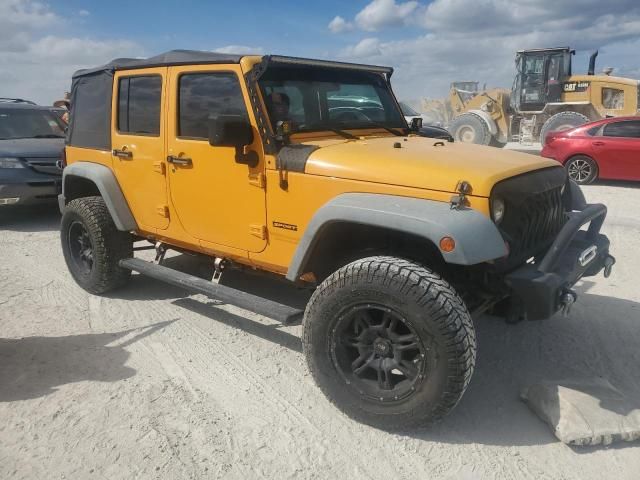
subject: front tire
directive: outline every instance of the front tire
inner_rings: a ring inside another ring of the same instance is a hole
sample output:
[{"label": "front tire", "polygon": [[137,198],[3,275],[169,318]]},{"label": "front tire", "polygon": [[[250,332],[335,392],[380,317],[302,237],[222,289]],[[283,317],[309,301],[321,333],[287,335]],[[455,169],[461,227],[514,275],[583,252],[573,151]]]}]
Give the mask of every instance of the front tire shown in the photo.
[{"label": "front tire", "polygon": [[382,428],[396,430],[439,420],[452,410],[461,398],[469,383],[475,364],[476,347],[475,332],[469,312],[455,290],[437,274],[413,262],[393,257],[370,257],[350,263],[327,278],[313,293],[306,310],[303,325],[303,345],[308,366],[316,382],[327,397],[341,410],[356,420]]},{"label": "front tire", "polygon": [[61,223],[61,240],[64,257],[69,270],[77,284],[87,291],[94,294],[102,294],[124,285],[129,279],[131,271],[119,267],[119,260],[133,256],[133,242],[131,234],[117,229],[102,197],[96,196],[75,199],[66,204]]}]

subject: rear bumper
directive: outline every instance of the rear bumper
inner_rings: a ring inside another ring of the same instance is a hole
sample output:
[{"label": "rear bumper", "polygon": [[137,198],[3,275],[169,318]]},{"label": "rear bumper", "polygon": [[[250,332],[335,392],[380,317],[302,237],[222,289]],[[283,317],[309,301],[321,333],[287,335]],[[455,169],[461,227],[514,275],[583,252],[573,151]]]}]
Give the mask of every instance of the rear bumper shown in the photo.
[{"label": "rear bumper", "polygon": [[11,171],[4,171],[0,172],[0,206],[13,204],[17,205],[30,204],[54,200],[61,191],[61,177],[59,176],[42,174],[28,170],[18,169]]},{"label": "rear bumper", "polygon": [[[605,205],[593,204],[578,212],[571,212],[569,220],[560,232],[544,257],[532,264],[526,264],[506,275],[505,279],[512,292],[512,296],[516,297],[528,319],[533,320],[548,318],[574,300],[576,295],[570,288],[581,278],[595,275],[604,269],[607,276],[616,260],[609,253],[610,240],[599,232],[607,212]],[[584,231],[581,226],[590,223],[588,230]]]},{"label": "rear bumper", "polygon": [[547,158],[554,159],[552,160],[557,160],[555,151],[551,148],[546,145],[544,145],[540,153],[540,156]]}]

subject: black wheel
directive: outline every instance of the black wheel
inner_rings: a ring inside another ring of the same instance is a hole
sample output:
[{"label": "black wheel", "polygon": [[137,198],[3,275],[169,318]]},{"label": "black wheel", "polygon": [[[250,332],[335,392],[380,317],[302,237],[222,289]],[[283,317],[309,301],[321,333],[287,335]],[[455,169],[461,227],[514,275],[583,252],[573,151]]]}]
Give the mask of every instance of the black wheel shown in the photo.
[{"label": "black wheel", "polygon": [[598,167],[595,161],[587,156],[579,155],[571,158],[565,163],[565,167],[570,178],[579,184],[584,185],[592,183],[598,177]]},{"label": "black wheel", "polygon": [[461,142],[478,144],[483,145],[489,145],[491,141],[492,136],[486,123],[481,117],[473,113],[464,113],[453,120],[448,129],[456,141]]},{"label": "black wheel", "polygon": [[118,266],[119,259],[133,257],[133,243],[131,233],[118,231],[103,200],[99,197],[86,197],[73,200],[66,206],[62,217],[61,228],[61,240],[64,257],[69,270],[77,283],[84,289],[91,293],[98,294],[104,293],[125,284],[130,276],[131,272]]},{"label": "black wheel", "polygon": [[543,125],[540,131],[540,142],[544,144],[547,134],[553,131],[564,131],[584,124],[590,121],[589,118],[584,115],[577,112],[569,111],[558,113],[550,117]]},{"label": "black wheel", "polygon": [[474,368],[476,349],[475,332],[469,312],[453,288],[438,275],[415,263],[394,257],[369,257],[346,265],[322,282],[312,296],[306,310],[303,325],[303,343],[306,360],[313,377],[323,392],[337,407],[356,420],[386,429],[401,429],[438,420],[447,414],[460,400],[469,382]]}]

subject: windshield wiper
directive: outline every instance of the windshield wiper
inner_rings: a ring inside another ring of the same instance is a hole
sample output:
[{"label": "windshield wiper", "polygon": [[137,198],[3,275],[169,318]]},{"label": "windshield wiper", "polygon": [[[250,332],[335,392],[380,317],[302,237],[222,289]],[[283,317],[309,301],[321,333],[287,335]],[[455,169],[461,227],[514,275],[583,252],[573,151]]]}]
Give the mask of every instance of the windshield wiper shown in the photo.
[{"label": "windshield wiper", "polygon": [[393,128],[379,124],[375,124],[371,123],[373,124],[368,124],[367,127],[378,128],[384,129],[385,130],[397,136],[406,136],[406,134]]},{"label": "windshield wiper", "polygon": [[[56,134],[37,134],[39,135],[35,135],[32,137],[31,138],[65,138],[65,136]],[[28,138],[30,137],[22,137],[24,138]]]},{"label": "windshield wiper", "polygon": [[343,130],[334,128],[327,128],[327,130],[331,131],[338,134],[344,138],[349,139],[355,139],[359,138],[359,137],[352,134]]}]

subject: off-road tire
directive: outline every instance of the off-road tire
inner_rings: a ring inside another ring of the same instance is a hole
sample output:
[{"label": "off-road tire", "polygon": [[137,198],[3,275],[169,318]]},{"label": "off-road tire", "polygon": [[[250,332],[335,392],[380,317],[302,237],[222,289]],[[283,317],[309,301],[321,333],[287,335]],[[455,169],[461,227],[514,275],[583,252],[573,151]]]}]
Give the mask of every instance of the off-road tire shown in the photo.
[{"label": "off-road tire", "polygon": [[473,113],[464,113],[453,120],[448,129],[456,142],[471,143],[482,145],[489,145],[492,139],[492,136],[486,123],[481,117]]},{"label": "off-road tire", "polygon": [[565,168],[569,177],[579,185],[586,185],[592,183],[598,176],[598,165],[591,157],[584,155],[577,155],[568,159],[565,163]]},{"label": "off-road tire", "polygon": [[[470,314],[460,297],[451,286],[437,274],[418,264],[397,257],[376,256],[357,260],[341,268],[322,282],[312,296],[307,306],[303,322],[303,347],[308,367],[315,381],[329,400],[350,417],[367,424],[389,430],[400,430],[437,421],[449,413],[460,400],[468,385],[474,369],[476,353],[475,331]],[[370,302],[376,305],[380,304],[400,314],[406,326],[414,329],[426,351],[424,375],[411,394],[400,401],[379,402],[356,390],[355,382],[348,384],[335,361],[333,336],[344,312]]]},{"label": "off-road tire", "polygon": [[540,130],[540,142],[544,145],[547,134],[554,131],[562,131],[582,125],[590,121],[590,119],[584,115],[580,113],[572,111],[564,111],[556,114],[547,119]]},{"label": "off-road tire", "polygon": [[[75,199],[69,202],[64,209],[61,224],[61,239],[63,254],[69,270],[77,284],[87,291],[94,294],[102,294],[122,286],[126,284],[131,275],[131,271],[120,267],[118,263],[121,259],[133,257],[133,240],[130,232],[122,232],[117,229],[102,197],[94,196]],[[72,229],[84,228],[90,240],[92,251],[92,264],[88,271],[83,271],[75,259],[70,241]]]}]

